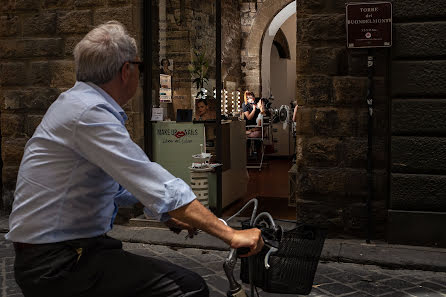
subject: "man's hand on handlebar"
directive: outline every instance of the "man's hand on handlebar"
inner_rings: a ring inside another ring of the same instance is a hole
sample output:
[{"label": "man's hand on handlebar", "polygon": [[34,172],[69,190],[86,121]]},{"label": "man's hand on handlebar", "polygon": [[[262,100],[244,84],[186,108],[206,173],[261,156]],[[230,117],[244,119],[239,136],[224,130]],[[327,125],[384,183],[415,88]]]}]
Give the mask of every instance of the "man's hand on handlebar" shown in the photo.
[{"label": "man's hand on handlebar", "polygon": [[247,247],[250,249],[248,253],[238,256],[243,257],[248,257],[252,255],[256,254],[262,250],[264,244],[263,240],[261,236],[261,231],[255,227],[251,229],[239,230],[235,230],[234,236],[232,238],[230,242],[230,247],[235,249],[243,247]]}]

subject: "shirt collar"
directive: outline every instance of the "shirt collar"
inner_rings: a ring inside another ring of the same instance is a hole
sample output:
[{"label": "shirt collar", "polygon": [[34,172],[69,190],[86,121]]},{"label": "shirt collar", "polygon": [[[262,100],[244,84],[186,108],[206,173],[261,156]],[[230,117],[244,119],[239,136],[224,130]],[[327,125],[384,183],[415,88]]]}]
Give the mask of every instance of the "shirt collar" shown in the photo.
[{"label": "shirt collar", "polygon": [[91,82],[84,82],[87,84],[97,91],[105,98],[107,102],[111,104],[116,111],[122,116],[124,122],[127,121],[128,118],[126,114],[120,105],[105,91],[101,88],[95,84]]}]

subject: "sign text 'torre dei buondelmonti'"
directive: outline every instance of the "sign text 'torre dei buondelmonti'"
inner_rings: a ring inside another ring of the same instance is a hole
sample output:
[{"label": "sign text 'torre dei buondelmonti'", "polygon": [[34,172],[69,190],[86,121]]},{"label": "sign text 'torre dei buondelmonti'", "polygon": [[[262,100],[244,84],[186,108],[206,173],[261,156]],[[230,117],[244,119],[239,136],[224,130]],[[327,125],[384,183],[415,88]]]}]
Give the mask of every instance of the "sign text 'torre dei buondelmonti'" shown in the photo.
[{"label": "sign text 'torre dei buondelmonti'", "polygon": [[361,48],[384,47],[390,47],[392,43],[392,4],[389,2],[370,2],[366,3],[347,3],[346,8],[346,16],[347,44],[348,48]]}]

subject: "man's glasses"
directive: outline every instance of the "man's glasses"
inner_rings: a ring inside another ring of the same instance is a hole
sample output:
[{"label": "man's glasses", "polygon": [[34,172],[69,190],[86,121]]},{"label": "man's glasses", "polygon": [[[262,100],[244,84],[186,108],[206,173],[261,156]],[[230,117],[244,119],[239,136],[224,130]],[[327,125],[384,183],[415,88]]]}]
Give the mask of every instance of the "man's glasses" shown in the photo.
[{"label": "man's glasses", "polygon": [[140,61],[128,61],[129,63],[138,65],[138,68],[141,75],[144,71],[144,62]]}]

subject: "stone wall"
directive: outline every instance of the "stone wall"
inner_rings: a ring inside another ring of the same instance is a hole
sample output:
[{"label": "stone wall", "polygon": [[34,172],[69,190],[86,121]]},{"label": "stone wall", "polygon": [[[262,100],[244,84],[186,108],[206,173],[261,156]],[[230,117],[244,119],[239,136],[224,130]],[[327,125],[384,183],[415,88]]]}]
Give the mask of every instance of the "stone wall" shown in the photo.
[{"label": "stone wall", "polygon": [[[368,194],[367,171],[367,126],[368,118],[365,98],[367,93],[367,49],[346,49],[345,14],[344,1],[324,1],[310,2],[297,0],[297,103],[303,106],[298,112],[297,129],[297,162],[298,170],[297,219],[327,225],[331,231],[364,236],[367,228],[367,213],[366,202]],[[376,57],[373,138],[374,184],[375,193],[372,212],[375,237],[384,237],[386,202],[388,195],[386,168],[386,159],[387,141],[386,137],[388,112],[386,103],[387,93],[385,79],[388,61],[386,49],[377,49],[375,53]]]},{"label": "stone wall", "polygon": [[[14,1],[3,1],[0,7],[0,86],[1,142],[3,167],[2,174],[2,200],[0,208],[10,208],[18,169],[26,142],[32,135],[47,109],[61,92],[73,86],[75,79],[72,51],[77,42],[93,27],[109,20],[117,20],[123,23],[141,45],[142,31],[141,21],[142,7],[142,0],[102,0],[98,1],[82,0],[57,1],[53,0],[16,0]],[[139,144],[143,145],[143,135],[142,93],[140,89],[136,96],[125,108],[129,117],[128,128],[134,140]]]},{"label": "stone wall", "polygon": [[395,0],[393,4],[394,14],[394,44],[392,58],[392,83],[391,102],[392,109],[391,126],[392,132],[391,151],[392,155],[391,166],[391,191],[389,215],[389,241],[397,243],[424,244],[446,247],[446,233],[444,229],[446,222],[446,137],[446,43],[446,7],[443,0],[424,2]]}]

